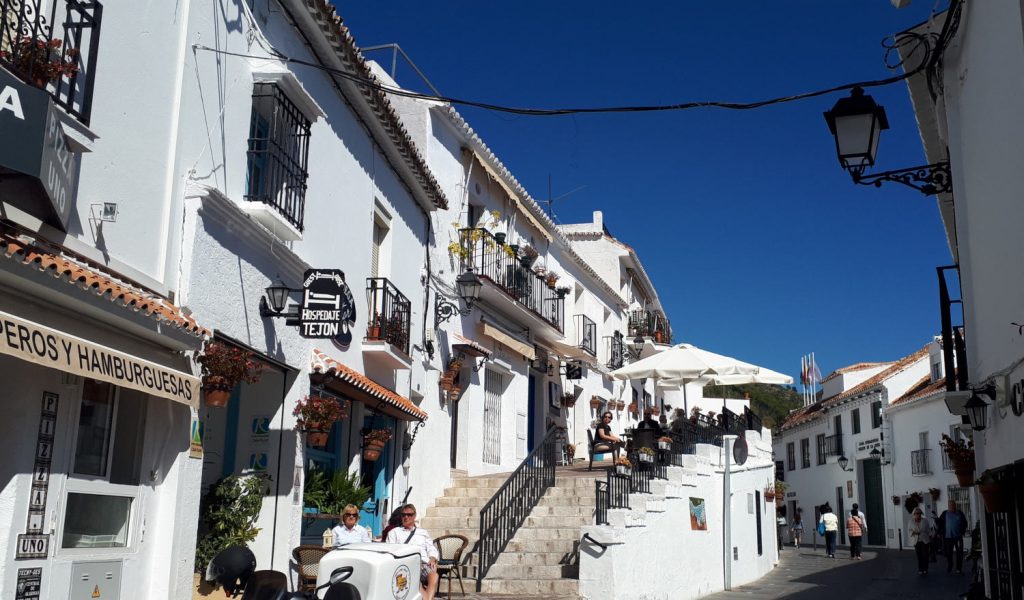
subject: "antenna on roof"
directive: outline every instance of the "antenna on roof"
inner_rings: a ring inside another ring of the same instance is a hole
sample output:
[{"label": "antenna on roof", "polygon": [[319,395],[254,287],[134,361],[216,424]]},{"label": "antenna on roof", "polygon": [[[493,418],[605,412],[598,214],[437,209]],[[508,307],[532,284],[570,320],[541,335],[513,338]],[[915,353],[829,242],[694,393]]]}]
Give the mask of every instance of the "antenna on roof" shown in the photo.
[{"label": "antenna on roof", "polygon": [[584,189],[587,185],[582,185],[568,192],[562,194],[557,197],[552,198],[552,179],[549,173],[548,182],[548,199],[538,203],[545,205],[545,211],[553,221],[557,221],[557,218],[553,211],[553,205],[555,201],[562,199]]}]

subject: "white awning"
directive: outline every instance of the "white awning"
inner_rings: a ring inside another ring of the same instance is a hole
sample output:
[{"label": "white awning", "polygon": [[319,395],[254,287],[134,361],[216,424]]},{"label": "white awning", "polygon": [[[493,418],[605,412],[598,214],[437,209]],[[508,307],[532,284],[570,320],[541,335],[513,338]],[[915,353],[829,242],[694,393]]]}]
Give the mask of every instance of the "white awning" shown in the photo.
[{"label": "white awning", "polygon": [[201,380],[193,375],[124,353],[0,311],[0,353],[43,366],[169,399],[197,408],[200,394]]},{"label": "white awning", "polygon": [[482,325],[484,334],[513,350],[523,355],[527,359],[532,361],[535,357],[535,353],[533,345],[507,334],[488,322],[483,322]]},{"label": "white awning", "polygon": [[555,352],[564,358],[581,361],[589,364],[594,362],[597,358],[580,348],[563,343],[555,341],[550,343],[554,348]]}]

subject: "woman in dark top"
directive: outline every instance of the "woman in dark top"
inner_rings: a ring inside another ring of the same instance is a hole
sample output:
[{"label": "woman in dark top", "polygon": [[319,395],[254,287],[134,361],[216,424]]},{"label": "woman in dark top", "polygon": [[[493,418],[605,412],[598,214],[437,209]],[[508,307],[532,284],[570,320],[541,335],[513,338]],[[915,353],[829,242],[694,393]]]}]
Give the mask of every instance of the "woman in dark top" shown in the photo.
[{"label": "woman in dark top", "polygon": [[602,415],[600,423],[596,427],[596,434],[594,443],[596,452],[606,452],[611,451],[617,459],[619,449],[624,446],[621,439],[611,432],[610,423],[613,417],[612,412],[606,412]]}]

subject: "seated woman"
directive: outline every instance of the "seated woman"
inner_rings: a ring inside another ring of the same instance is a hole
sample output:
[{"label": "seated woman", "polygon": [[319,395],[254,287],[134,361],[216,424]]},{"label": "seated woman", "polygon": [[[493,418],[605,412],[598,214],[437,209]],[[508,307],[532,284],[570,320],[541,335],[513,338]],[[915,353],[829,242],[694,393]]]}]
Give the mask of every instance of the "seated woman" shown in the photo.
[{"label": "seated woman", "polygon": [[624,445],[622,440],[611,432],[610,422],[613,418],[612,412],[605,412],[602,416],[601,421],[596,427],[596,432],[594,443],[594,452],[599,453],[612,452],[614,458],[618,458],[619,449]]}]

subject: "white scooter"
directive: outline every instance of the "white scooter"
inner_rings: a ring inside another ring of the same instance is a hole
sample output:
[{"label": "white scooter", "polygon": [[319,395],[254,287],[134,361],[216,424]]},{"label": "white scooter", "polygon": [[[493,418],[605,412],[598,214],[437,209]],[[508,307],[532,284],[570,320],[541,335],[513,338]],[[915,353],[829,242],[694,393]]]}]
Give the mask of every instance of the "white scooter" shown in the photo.
[{"label": "white scooter", "polygon": [[348,545],[330,552],[320,559],[315,597],[319,600],[421,600],[420,587],[420,569],[421,561],[419,552],[405,544],[363,543]]}]

